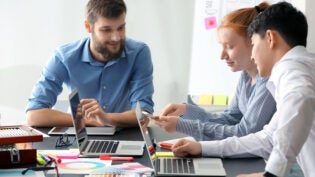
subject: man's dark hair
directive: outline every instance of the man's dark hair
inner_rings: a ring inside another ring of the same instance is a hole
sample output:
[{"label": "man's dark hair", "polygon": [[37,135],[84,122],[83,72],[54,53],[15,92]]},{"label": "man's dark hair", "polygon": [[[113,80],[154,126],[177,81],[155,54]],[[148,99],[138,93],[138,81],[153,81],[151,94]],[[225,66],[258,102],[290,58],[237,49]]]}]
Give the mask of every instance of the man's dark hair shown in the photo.
[{"label": "man's dark hair", "polygon": [[125,4],[123,0],[91,0],[87,3],[86,8],[86,17],[87,21],[91,24],[94,24],[96,21],[98,17],[112,18],[116,18],[123,14],[124,13],[126,13],[127,9]]},{"label": "man's dark hair", "polygon": [[250,37],[255,33],[260,35],[262,38],[265,37],[265,34],[268,29],[277,31],[291,48],[298,45],[306,46],[307,40],[308,26],[306,18],[302,12],[298,10],[289,3],[287,2],[280,2],[271,6],[264,11],[259,14],[256,18],[250,25],[247,32]]}]

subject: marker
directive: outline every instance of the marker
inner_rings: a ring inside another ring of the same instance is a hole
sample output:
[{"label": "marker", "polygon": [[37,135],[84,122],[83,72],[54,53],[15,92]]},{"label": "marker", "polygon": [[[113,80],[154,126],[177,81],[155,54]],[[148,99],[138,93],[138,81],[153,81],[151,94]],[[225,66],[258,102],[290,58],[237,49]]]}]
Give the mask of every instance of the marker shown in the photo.
[{"label": "marker", "polygon": [[100,160],[106,160],[121,161],[134,161],[134,158],[132,157],[113,157],[106,155],[100,155]]},{"label": "marker", "polygon": [[156,157],[174,157],[174,156],[173,152],[156,152],[155,156],[156,154]]},{"label": "marker", "polygon": [[154,153],[154,146],[152,145],[150,145],[148,149],[149,149],[150,154]]},{"label": "marker", "polygon": [[161,145],[160,146],[161,148],[171,150],[173,145],[174,144],[163,142],[159,144]]},{"label": "marker", "polygon": [[40,153],[37,153],[36,160],[37,158],[37,163],[40,165],[45,165],[46,163],[46,161],[42,158]]},{"label": "marker", "polygon": [[47,163],[51,162],[51,159],[47,156],[44,154],[40,154],[41,158]]},{"label": "marker", "polygon": [[75,152],[75,153],[70,152],[68,153],[61,153],[57,155],[58,158],[63,159],[77,159],[80,155],[80,153],[79,152]]},{"label": "marker", "polygon": [[62,161],[61,159],[57,157],[50,154],[46,154],[48,158],[49,157],[52,161],[59,163],[63,162]]}]

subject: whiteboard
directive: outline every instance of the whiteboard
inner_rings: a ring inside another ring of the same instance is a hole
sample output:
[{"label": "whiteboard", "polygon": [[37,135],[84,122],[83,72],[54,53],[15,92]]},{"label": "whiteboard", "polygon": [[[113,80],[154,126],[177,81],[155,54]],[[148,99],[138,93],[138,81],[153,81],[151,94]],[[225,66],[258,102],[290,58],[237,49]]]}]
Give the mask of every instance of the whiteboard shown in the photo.
[{"label": "whiteboard", "polygon": [[[192,48],[189,81],[188,95],[214,94],[212,95],[220,94],[230,96],[234,94],[240,73],[241,72],[232,72],[225,62],[220,59],[221,47],[218,41],[217,32],[217,27],[221,23],[222,17],[233,10],[245,7],[253,7],[263,1],[260,0],[196,0],[195,5],[193,33]],[[276,1],[267,1],[271,4],[278,2]]]}]

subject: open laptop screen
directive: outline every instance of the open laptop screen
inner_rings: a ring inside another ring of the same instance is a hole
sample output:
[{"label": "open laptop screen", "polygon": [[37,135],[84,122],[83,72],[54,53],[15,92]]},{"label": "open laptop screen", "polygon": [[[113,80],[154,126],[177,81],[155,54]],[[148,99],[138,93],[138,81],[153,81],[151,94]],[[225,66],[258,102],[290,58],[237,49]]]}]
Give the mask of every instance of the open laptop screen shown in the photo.
[{"label": "open laptop screen", "polygon": [[[146,148],[148,152],[149,156],[154,155],[155,153],[155,148],[153,144],[152,140],[147,129],[145,129],[143,125],[145,120],[145,116],[142,113],[141,107],[139,102],[137,102],[136,107],[136,115],[138,123],[140,127],[141,132],[144,140],[145,140]],[[151,159],[150,160],[152,167],[154,167],[154,165]]]},{"label": "open laptop screen", "polygon": [[79,102],[80,102],[78,91],[77,88],[76,90],[75,88],[69,96],[69,100],[71,109],[72,117],[76,134],[77,141],[80,149],[82,148],[82,146],[83,142],[87,140],[87,132],[85,126],[85,122],[82,115],[81,114],[77,112]]}]

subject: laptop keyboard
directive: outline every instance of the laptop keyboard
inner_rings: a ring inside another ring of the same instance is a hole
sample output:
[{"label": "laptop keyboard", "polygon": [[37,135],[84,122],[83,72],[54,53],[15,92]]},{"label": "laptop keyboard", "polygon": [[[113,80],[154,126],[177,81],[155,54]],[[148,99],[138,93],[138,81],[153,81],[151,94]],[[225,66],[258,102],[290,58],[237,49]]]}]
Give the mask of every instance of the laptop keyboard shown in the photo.
[{"label": "laptop keyboard", "polygon": [[[195,172],[194,167],[193,160],[189,158],[164,158],[160,159],[158,158],[156,162],[157,171],[160,172],[161,170],[161,169],[160,165],[163,164],[164,171],[162,172],[164,173],[173,174],[171,173],[178,174],[194,174]],[[163,161],[163,163],[160,162]]]},{"label": "laptop keyboard", "polygon": [[[119,142],[117,141],[97,141],[93,140],[91,145],[88,151],[88,153],[115,153],[117,149]],[[87,147],[86,148],[86,145],[83,149],[84,152]],[[86,144],[88,144],[87,142]]]}]

